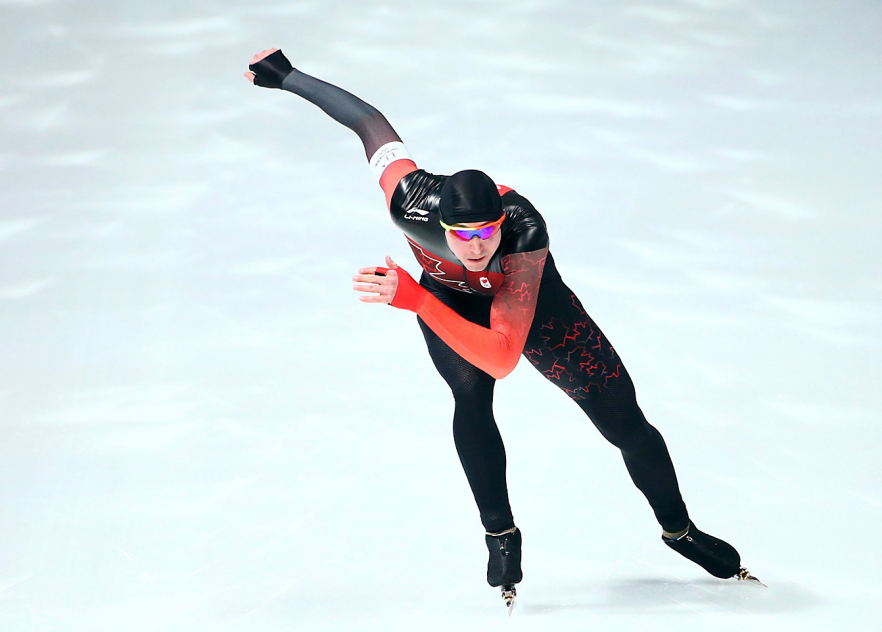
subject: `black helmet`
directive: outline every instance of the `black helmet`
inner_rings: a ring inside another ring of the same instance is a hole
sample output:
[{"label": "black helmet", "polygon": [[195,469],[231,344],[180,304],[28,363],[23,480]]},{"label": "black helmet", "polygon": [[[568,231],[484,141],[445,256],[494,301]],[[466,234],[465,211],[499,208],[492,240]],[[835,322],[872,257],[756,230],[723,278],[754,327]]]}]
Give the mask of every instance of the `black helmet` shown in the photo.
[{"label": "black helmet", "polygon": [[465,170],[456,173],[449,177],[442,186],[440,193],[440,215],[443,222],[450,225],[477,222],[491,222],[500,218],[503,213],[502,203],[497,187],[490,177],[478,170]]}]

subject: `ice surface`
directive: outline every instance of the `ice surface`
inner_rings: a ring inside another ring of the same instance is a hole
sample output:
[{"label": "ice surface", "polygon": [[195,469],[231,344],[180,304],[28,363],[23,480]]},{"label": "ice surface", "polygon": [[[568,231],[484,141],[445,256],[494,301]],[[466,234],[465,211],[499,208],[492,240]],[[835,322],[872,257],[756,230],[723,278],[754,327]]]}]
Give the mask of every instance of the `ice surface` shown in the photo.
[{"label": "ice surface", "polygon": [[[765,3],[758,0],[372,2],[0,0],[0,330],[0,627],[5,632],[39,630],[636,630],[876,630],[882,622],[879,537],[882,514],[879,455],[882,232],[882,6],[870,0]],[[526,365],[497,386],[497,416],[507,442],[511,496],[525,539],[525,580],[511,621],[497,593],[485,585],[483,535],[449,435],[451,400],[431,366],[411,315],[359,304],[349,288],[353,270],[391,255],[414,269],[406,244],[392,228],[355,136],[292,95],[253,88],[241,75],[253,53],[280,45],[300,68],[360,95],[386,113],[421,166],[438,173],[478,167],[529,197],[544,212],[559,269],[626,359],[648,416],[668,440],[693,517],[701,527],[732,541],[768,588],[715,580],[663,547],[651,515],[614,452],[565,398]]]}]

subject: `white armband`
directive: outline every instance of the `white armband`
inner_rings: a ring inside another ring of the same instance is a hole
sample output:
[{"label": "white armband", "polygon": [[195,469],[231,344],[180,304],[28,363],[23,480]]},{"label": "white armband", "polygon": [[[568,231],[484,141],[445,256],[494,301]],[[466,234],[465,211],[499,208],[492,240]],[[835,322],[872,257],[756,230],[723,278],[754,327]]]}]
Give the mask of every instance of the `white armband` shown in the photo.
[{"label": "white armband", "polygon": [[413,160],[403,143],[395,141],[382,145],[373,155],[369,161],[371,169],[376,179],[379,180],[387,166],[397,160],[405,159]]}]

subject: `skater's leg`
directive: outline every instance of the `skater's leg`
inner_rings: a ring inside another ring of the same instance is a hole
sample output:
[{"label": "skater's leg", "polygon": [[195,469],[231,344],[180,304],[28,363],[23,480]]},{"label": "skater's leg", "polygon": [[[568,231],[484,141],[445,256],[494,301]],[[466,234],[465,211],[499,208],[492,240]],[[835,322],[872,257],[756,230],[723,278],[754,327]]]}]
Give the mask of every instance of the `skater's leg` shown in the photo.
[{"label": "skater's leg", "polygon": [[751,577],[738,566],[741,560],[736,550],[727,543],[700,531],[690,522],[668,451],[661,434],[647,422],[637,403],[633,384],[619,356],[608,340],[586,312],[578,299],[561,281],[549,257],[533,323],[524,353],[536,369],[577,403],[606,438],[620,450],[632,480],[648,500],[663,531],[663,539],[667,545],[717,577]]},{"label": "skater's leg", "polygon": [[646,498],[664,531],[672,533],[682,532],[688,525],[688,514],[681,496],[673,464],[663,438],[657,429],[648,423],[637,403],[633,383],[623,366],[619,377],[610,380],[604,390],[598,393],[594,392],[576,402],[588,416],[604,437],[621,451],[625,464],[633,482]]},{"label": "skater's leg", "polygon": [[[456,449],[480,513],[481,522],[488,533],[498,533],[515,527],[509,501],[506,480],[506,457],[503,442],[496,424],[492,408],[495,379],[465,360],[455,352],[420,320],[420,324],[431,357],[438,371],[450,387],[455,402],[453,433]],[[441,294],[440,298],[469,320],[485,325],[489,325],[489,302],[479,297],[461,296]]]},{"label": "skater's leg", "polygon": [[530,331],[524,353],[536,369],[577,403],[607,439],[621,450],[628,471],[634,483],[647,499],[664,531],[674,532],[684,530],[688,523],[687,511],[680,494],[676,476],[664,441],[658,431],[647,422],[637,403],[633,384],[619,356],[601,330],[585,311],[579,300],[557,275],[554,266],[547,263],[534,321]]},{"label": "skater's leg", "polygon": [[608,382],[607,388],[576,402],[588,415],[605,438],[620,449],[632,480],[648,500],[663,530],[662,538],[666,545],[702,567],[711,574],[719,578],[750,577],[741,567],[738,551],[725,541],[700,531],[690,522],[682,499],[673,465],[661,433],[648,423],[637,405],[633,384],[623,367],[620,376]]},{"label": "skater's leg", "polygon": [[[456,449],[479,510],[482,523],[488,532],[501,532],[514,526],[507,490],[505,449],[493,415],[492,404],[495,380],[487,374],[466,362],[430,330],[424,331],[431,356],[439,372],[451,388],[455,403],[453,422],[453,433]],[[420,323],[425,330],[429,328]]]}]

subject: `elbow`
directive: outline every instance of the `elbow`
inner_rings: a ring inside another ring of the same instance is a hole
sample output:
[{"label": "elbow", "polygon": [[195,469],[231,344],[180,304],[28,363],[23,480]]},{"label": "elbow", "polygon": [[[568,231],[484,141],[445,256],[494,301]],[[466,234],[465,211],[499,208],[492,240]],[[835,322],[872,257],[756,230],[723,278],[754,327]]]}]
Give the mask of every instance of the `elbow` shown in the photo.
[{"label": "elbow", "polygon": [[514,370],[517,365],[519,358],[519,356],[508,362],[503,365],[493,367],[487,371],[495,380],[500,380],[506,377]]}]

